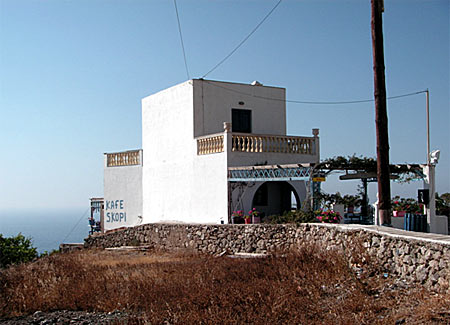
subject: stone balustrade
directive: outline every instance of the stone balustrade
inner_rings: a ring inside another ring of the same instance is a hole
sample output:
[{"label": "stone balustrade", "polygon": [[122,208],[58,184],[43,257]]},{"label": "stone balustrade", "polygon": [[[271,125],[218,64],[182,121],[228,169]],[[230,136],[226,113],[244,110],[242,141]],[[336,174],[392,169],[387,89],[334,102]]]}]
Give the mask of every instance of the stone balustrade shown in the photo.
[{"label": "stone balustrade", "polygon": [[224,152],[224,136],[222,135],[218,135],[216,136],[204,137],[197,139],[197,154],[199,155],[203,155],[217,153]]},{"label": "stone balustrade", "polygon": [[[229,145],[232,152],[263,153],[301,154],[302,155],[312,155],[316,154],[315,149],[315,145],[316,137],[287,136],[271,135],[243,134],[244,133],[230,133],[231,137],[227,139],[232,142]],[[218,134],[197,138],[197,155],[203,155],[224,152],[224,135],[216,135]]]},{"label": "stone balustrade", "polygon": [[132,151],[121,152],[115,153],[107,153],[107,167],[125,166],[140,165],[141,163],[141,156],[140,154],[141,150],[134,150]]},{"label": "stone balustrade", "polygon": [[261,135],[240,134],[232,134],[232,151],[259,153],[276,153],[299,154],[310,155],[314,154],[313,147],[315,138],[311,137],[287,136]]}]

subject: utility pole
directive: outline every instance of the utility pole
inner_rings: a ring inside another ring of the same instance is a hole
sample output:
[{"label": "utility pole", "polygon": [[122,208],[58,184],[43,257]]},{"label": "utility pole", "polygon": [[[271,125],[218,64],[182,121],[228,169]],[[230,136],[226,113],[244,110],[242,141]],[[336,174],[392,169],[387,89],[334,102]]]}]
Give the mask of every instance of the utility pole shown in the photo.
[{"label": "utility pole", "polygon": [[391,207],[390,174],[389,167],[389,153],[388,124],[386,102],[385,74],[383,41],[382,18],[382,14],[384,11],[384,0],[371,0],[371,7],[372,11],[371,16],[372,43],[373,51],[374,89],[376,120],[377,156],[377,173],[378,185],[379,208],[380,225],[391,226],[391,221],[390,211]]}]

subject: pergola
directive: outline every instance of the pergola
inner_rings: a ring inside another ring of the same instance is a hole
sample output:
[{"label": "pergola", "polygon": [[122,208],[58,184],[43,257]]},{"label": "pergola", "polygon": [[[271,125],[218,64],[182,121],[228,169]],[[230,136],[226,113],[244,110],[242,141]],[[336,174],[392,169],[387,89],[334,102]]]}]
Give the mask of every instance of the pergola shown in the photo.
[{"label": "pergola", "polygon": [[[364,190],[361,210],[363,216],[367,216],[368,212],[367,199],[367,183],[377,181],[376,168],[376,161],[371,159],[367,160],[357,159],[356,163],[344,159],[340,161],[330,160],[320,163],[276,165],[228,167],[228,183],[240,182],[275,181],[293,181],[302,180],[310,182],[314,210],[318,208],[317,195],[320,191],[320,184],[323,179],[332,173],[345,173],[339,177],[342,180],[354,180],[359,179],[362,181]],[[408,180],[424,178],[423,169],[425,165],[417,164],[391,164],[390,169],[391,179],[398,179],[408,174]]]},{"label": "pergola", "polygon": [[[341,180],[361,180],[363,188],[361,211],[363,216],[367,216],[368,214],[367,195],[368,197],[367,186],[369,182],[377,182],[376,161],[375,164],[342,163],[338,165],[326,162],[315,165],[315,172],[326,176],[334,172],[346,173],[338,178]],[[405,175],[411,175],[406,179],[410,180],[417,179],[424,179],[423,168],[427,165],[415,164],[390,164],[390,178],[395,180],[400,178]]]},{"label": "pergola", "polygon": [[239,182],[262,181],[286,181],[305,180],[309,180],[314,170],[314,164],[291,164],[287,165],[271,165],[243,167],[228,167],[228,182]]}]

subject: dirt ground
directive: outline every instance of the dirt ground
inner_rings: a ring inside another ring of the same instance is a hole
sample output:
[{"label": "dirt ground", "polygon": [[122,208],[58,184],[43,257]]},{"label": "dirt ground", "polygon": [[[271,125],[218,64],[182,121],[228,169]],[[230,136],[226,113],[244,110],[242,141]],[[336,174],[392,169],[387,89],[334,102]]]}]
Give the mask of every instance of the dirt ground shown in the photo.
[{"label": "dirt ground", "polygon": [[256,324],[450,324],[450,294],[442,292],[432,292],[423,287],[406,283],[379,269],[362,255],[358,257],[363,262],[350,265],[345,257],[330,251],[317,251],[311,247],[294,252],[258,258],[231,258],[227,256],[215,257],[182,253],[89,251],[53,255],[30,263],[10,267],[0,271],[0,324],[224,324],[252,323]]}]

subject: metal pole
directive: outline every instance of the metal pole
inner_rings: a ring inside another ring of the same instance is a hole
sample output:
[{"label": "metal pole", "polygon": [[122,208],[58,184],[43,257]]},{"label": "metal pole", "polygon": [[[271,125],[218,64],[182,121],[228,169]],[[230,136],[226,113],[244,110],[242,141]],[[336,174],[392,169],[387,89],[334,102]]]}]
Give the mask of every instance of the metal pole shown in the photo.
[{"label": "metal pole", "polygon": [[431,159],[430,155],[431,151],[430,142],[430,124],[429,101],[429,91],[430,90],[426,89],[426,103],[427,125],[427,160],[426,177],[427,183],[425,187],[429,189],[429,202],[428,206],[425,206],[425,209],[427,217],[427,232],[436,232],[436,227],[435,220],[436,216],[435,193],[435,165],[431,165]]},{"label": "metal pole", "polygon": [[429,109],[429,91],[430,90],[426,89],[426,111],[427,117],[426,115],[427,125],[427,165],[430,166],[430,128]]}]

